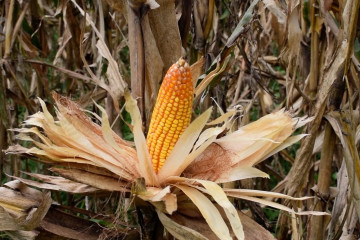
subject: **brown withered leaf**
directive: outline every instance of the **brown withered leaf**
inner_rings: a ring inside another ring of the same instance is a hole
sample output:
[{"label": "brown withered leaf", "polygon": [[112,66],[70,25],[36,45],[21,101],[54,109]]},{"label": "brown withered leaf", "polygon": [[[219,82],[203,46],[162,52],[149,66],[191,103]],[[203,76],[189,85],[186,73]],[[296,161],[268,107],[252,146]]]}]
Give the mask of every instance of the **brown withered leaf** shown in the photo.
[{"label": "brown withered leaf", "polygon": [[194,45],[195,49],[197,49],[201,51],[203,51],[206,39],[205,38],[204,34],[204,30],[207,18],[208,17],[209,5],[208,1],[204,0],[199,0],[201,1],[195,1],[194,4],[193,8],[194,36]]},{"label": "brown withered leaf", "polygon": [[[116,179],[118,179],[118,176],[115,174],[104,168],[99,167],[91,165],[87,165],[75,163],[60,163],[56,166],[67,168],[65,169],[76,169],[81,170],[98,175],[101,175]],[[52,169],[51,167],[50,170]]]},{"label": "brown withered leaf", "polygon": [[[195,231],[199,232],[209,240],[215,239],[219,239],[211,230],[208,225],[203,218],[198,218],[190,217],[177,213],[169,217],[177,223],[183,226],[188,227]],[[269,232],[249,217],[244,214],[240,211],[238,211],[239,216],[243,225],[243,228],[246,240],[275,240],[271,233]],[[219,209],[221,214],[224,215],[220,208]]]},{"label": "brown withered leaf", "polygon": [[331,125],[340,140],[343,147],[343,152],[347,171],[349,179],[349,183],[352,190],[352,199],[354,203],[358,216],[360,216],[360,162],[359,153],[356,146],[355,141],[356,129],[356,125],[358,125],[359,120],[355,115],[348,111],[342,111],[340,112],[331,112],[325,116]]},{"label": "brown withered leaf", "polygon": [[[213,181],[219,177],[223,171],[231,167],[231,159],[228,155],[226,151],[222,147],[215,143],[213,143],[185,170],[184,175],[185,177],[201,179],[205,179]],[[209,161],[210,157],[212,159],[217,159],[220,161]]]},{"label": "brown withered leaf", "polygon": [[109,5],[112,8],[117,11],[121,13],[124,13],[126,9],[126,1],[124,0],[106,0],[106,1]]},{"label": "brown withered leaf", "polygon": [[205,240],[209,239],[203,236],[203,235],[189,227],[184,226],[179,224],[170,218],[160,211],[157,211],[158,216],[161,222],[166,229],[171,234],[177,239],[182,240],[182,239],[187,240],[185,239],[201,240]]},{"label": "brown withered leaf", "polygon": [[283,8],[282,10],[278,3],[279,2],[272,0],[263,0],[263,2],[266,8],[276,17],[278,22],[281,24],[285,25],[286,23],[286,13],[285,15]]},{"label": "brown withered leaf", "polygon": [[41,174],[31,173],[24,173],[32,177],[37,179],[38,181],[12,176],[12,178],[16,179],[30,186],[49,190],[63,191],[73,193],[83,194],[87,194],[91,193],[98,192],[100,189],[89,186],[89,185],[78,183],[62,177],[45,175]]},{"label": "brown withered leaf", "polygon": [[[199,156],[194,163],[189,166],[184,173],[184,176],[199,179],[204,179],[219,182],[228,182],[243,179],[262,176],[263,177],[268,177],[267,174],[260,171],[255,168],[247,166],[232,167],[232,159],[237,158],[237,155],[228,151],[215,142],[208,147],[204,153]],[[212,159],[211,162],[207,159]],[[217,159],[215,162],[213,159]]]},{"label": "brown withered leaf", "polygon": [[217,62],[217,65],[215,69],[208,74],[207,75],[198,85],[195,89],[195,97],[198,97],[206,88],[211,82],[214,78],[221,74],[225,70],[230,59],[230,56],[228,56],[224,61],[222,65],[221,64],[220,62]]},{"label": "brown withered leaf", "polygon": [[118,179],[103,175],[99,174],[92,173],[84,170],[78,169],[69,169],[53,167],[49,169],[51,170],[51,171],[56,173],[65,178],[91,186],[97,189],[99,189],[109,191],[116,191],[129,192],[130,187],[128,183],[123,182]]},{"label": "brown withered leaf", "polygon": [[309,136],[304,139],[297,153],[295,161],[289,173],[287,174],[286,183],[287,194],[292,195],[295,193],[300,191],[300,188],[304,188],[308,181],[308,176],[311,165],[312,167],[311,157],[317,133],[322,122],[323,116],[330,91],[333,84],[336,79],[343,76],[346,52],[348,47],[348,41],[342,41],[340,44],[336,55],[331,55],[330,59],[328,59],[329,63],[325,67],[320,81],[321,83],[317,96],[315,106],[313,111],[314,119],[308,130]]},{"label": "brown withered leaf", "polygon": [[52,240],[56,236],[60,236],[65,237],[69,239],[73,239],[96,240],[102,231],[101,227],[97,224],[88,220],[78,217],[72,215],[59,210],[58,210],[56,206],[52,206],[47,214],[40,224],[42,230],[38,238],[41,239],[50,239],[49,236]]},{"label": "brown withered leaf", "polygon": [[193,80],[194,85],[194,89],[197,83],[198,79],[203,72],[203,67],[205,62],[205,58],[203,57],[201,57],[198,61],[191,65],[191,72]]},{"label": "brown withered leaf", "polygon": [[135,240],[140,239],[140,234],[137,229],[123,228],[105,229],[98,224],[92,221],[81,218],[75,215],[77,212],[75,208],[74,215],[66,212],[60,207],[54,205],[50,208],[48,213],[43,220],[40,225],[40,229],[41,231],[37,239],[41,240],[56,239],[77,239],[81,240],[104,239],[112,239]]},{"label": "brown withered leaf", "polygon": [[49,193],[43,193],[37,190],[28,187],[24,184],[17,180],[14,180],[3,185],[6,187],[0,187],[0,231],[12,231],[23,230],[28,231],[32,230],[37,227],[47,212],[50,206],[52,201]]},{"label": "brown withered leaf", "polygon": [[92,79],[89,77],[85,75],[83,75],[74,71],[69,70],[61,67],[60,66],[56,66],[46,62],[38,61],[40,60],[28,59],[24,59],[24,62],[31,63],[33,64],[47,66],[53,68],[62,73],[72,78],[79,79],[85,82],[86,83],[90,82]]}]

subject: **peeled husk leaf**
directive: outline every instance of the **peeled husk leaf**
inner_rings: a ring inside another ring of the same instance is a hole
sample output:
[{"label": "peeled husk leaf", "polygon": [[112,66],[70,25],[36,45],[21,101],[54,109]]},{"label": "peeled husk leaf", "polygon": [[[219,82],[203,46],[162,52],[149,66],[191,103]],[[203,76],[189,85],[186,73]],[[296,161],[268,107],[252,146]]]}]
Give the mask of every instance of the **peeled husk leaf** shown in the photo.
[{"label": "peeled husk leaf", "polygon": [[215,183],[211,181],[198,180],[198,182],[202,184],[206,189],[214,200],[216,201],[218,205],[222,207],[229,221],[233,231],[238,240],[243,240],[244,238],[244,234],[243,227],[237,212],[234,206],[229,200],[224,192],[220,186]]},{"label": "peeled husk leaf", "polygon": [[197,207],[200,211],[202,215],[213,232],[221,239],[228,240],[232,239],[228,228],[226,224],[220,214],[218,210],[208,198],[203,194],[199,191],[194,188],[182,185],[177,185],[177,187],[185,193]]},{"label": "peeled husk leaf", "polygon": [[145,201],[151,202],[158,210],[171,214],[175,211],[177,210],[177,199],[175,194],[171,193],[170,185],[164,188],[152,187],[146,187],[145,182],[141,179],[137,179],[136,184],[134,188],[133,193],[140,198]]},{"label": "peeled husk leaf", "polygon": [[279,151],[305,136],[301,135],[287,140],[297,127],[300,127],[312,119],[303,119],[291,118],[287,112],[279,111],[265,116],[254,122],[253,122],[226,136],[218,139],[213,143],[188,167],[184,173],[185,176],[190,176],[197,179],[203,179],[220,182],[233,181],[243,179],[241,174],[235,170],[244,171],[247,167],[251,172],[250,176],[254,174],[257,177],[268,177],[259,171],[255,173],[251,167],[263,160],[271,154],[274,154]]},{"label": "peeled husk leaf", "polygon": [[[38,112],[25,121],[25,125],[31,125],[42,129],[46,135],[42,134],[37,128],[30,128],[14,129],[22,134],[18,135],[19,139],[33,142],[36,147],[28,149],[18,146],[14,146],[8,149],[6,153],[28,154],[37,156],[43,158],[47,158],[47,162],[60,163],[66,162],[86,164],[104,168],[126,180],[131,181],[140,176],[138,169],[136,151],[123,140],[119,137],[108,127],[107,116],[103,117],[103,128],[93,123],[89,117],[83,113],[78,105],[66,98],[54,94],[54,98],[58,108],[57,112],[58,121],[55,121],[49,112],[44,102],[40,100],[44,112]],[[35,134],[43,142],[39,142],[30,137],[29,133]],[[107,115],[104,111],[102,115]],[[109,141],[112,141],[110,145]]]},{"label": "peeled husk leaf", "polygon": [[132,125],[133,123],[132,129],[134,137],[134,140],[137,152],[137,156],[139,160],[139,167],[141,174],[145,179],[146,183],[150,185],[157,186],[159,185],[158,179],[153,168],[151,159],[144,134],[142,130],[142,123],[141,116],[136,100],[132,96],[130,92],[125,92],[126,105],[126,109],[130,114],[132,121]]}]

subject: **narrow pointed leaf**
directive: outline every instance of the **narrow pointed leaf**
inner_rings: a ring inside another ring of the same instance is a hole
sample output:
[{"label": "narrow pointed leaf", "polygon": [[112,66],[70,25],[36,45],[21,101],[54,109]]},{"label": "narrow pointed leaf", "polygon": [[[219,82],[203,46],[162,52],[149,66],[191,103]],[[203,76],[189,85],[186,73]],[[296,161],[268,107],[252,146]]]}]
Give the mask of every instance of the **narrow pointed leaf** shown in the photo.
[{"label": "narrow pointed leaf", "polygon": [[151,185],[158,186],[158,180],[155,174],[152,163],[151,159],[144,134],[142,130],[142,126],[141,115],[137,105],[136,101],[129,92],[125,92],[126,106],[126,110],[130,113],[133,125],[134,142],[136,146],[139,162],[139,166],[141,174],[145,179],[147,185]]},{"label": "narrow pointed leaf", "polygon": [[209,239],[205,237],[196,231],[189,228],[181,225],[177,223],[160,211],[157,211],[158,216],[160,220],[163,225],[170,233],[172,235],[177,239],[182,240],[206,240]]},{"label": "narrow pointed leaf", "polygon": [[208,192],[214,199],[224,210],[227,217],[235,234],[235,235],[239,240],[243,240],[245,238],[242,224],[236,209],[235,208],[229,200],[224,192],[220,186],[215,183],[214,182],[201,180],[197,180],[197,182],[201,183],[206,189]]}]

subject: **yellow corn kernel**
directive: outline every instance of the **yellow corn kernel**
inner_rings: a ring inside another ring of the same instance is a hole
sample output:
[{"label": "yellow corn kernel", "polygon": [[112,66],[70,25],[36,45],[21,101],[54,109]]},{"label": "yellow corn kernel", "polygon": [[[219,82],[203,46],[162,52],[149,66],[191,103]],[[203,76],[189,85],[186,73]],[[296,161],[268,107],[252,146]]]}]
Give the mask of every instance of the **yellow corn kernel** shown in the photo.
[{"label": "yellow corn kernel", "polygon": [[147,137],[147,142],[152,160],[154,169],[156,173],[160,170],[180,136],[184,131],[186,127],[190,124],[193,98],[193,85],[191,73],[189,65],[185,60],[181,58],[173,65],[169,69],[165,76],[159,91],[159,94],[153,111],[148,134]]}]

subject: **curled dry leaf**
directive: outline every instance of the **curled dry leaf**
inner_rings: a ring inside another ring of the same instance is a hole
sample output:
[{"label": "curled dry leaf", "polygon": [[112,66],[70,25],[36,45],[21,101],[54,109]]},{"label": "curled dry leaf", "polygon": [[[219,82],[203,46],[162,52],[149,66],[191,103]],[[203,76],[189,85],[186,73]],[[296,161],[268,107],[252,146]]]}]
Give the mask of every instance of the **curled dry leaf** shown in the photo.
[{"label": "curled dry leaf", "polygon": [[[193,178],[211,180],[221,182],[232,181],[246,178],[246,175],[254,177],[266,177],[266,174],[252,169],[251,167],[268,157],[270,153],[275,154],[275,150],[280,151],[283,146],[288,146],[287,140],[296,128],[301,126],[310,120],[304,119],[291,118],[289,114],[283,111],[279,111],[265,116],[257,121],[253,122],[226,136],[218,139],[207,148],[186,170],[184,174]],[[245,174],[246,169],[250,172]],[[297,141],[301,139],[295,138]],[[299,137],[300,138],[304,137],[304,135]]]},{"label": "curled dry leaf", "polygon": [[278,22],[284,25],[286,24],[286,15],[282,9],[278,5],[274,0],[263,0],[263,2],[266,8],[268,8],[273,15],[277,18]]},{"label": "curled dry leaf", "polygon": [[[199,84],[195,89],[195,97],[197,97],[202,93],[215,77],[222,73],[225,70],[230,59],[230,56],[228,56],[224,61],[223,65],[221,66],[220,62],[218,62],[216,68],[207,75]],[[199,66],[201,63],[202,62],[199,62]],[[198,60],[201,61],[201,60],[202,59]],[[195,71],[195,68],[194,69]],[[195,86],[195,83],[194,84]]]},{"label": "curled dry leaf", "polygon": [[356,128],[355,126],[358,124],[358,119],[352,111],[341,111],[339,112],[331,112],[325,116],[327,120],[328,120],[341,142],[343,149],[344,158],[349,179],[350,186],[352,190],[352,197],[358,217],[360,216],[360,200],[359,202],[360,194],[360,162],[359,153],[355,144]]},{"label": "curled dry leaf", "polygon": [[[50,195],[50,193],[43,193],[37,190],[28,187],[24,184],[17,180],[16,180],[6,183],[4,187],[0,187],[0,231],[30,231],[37,227],[46,214],[52,202]],[[22,236],[24,234],[18,233]]]},{"label": "curled dry leaf", "polygon": [[195,239],[204,240],[208,239],[198,232],[192,229],[192,225],[191,228],[190,228],[183,225],[180,225],[160,211],[157,211],[157,213],[161,222],[168,231],[176,238],[182,240],[191,239]]},{"label": "curled dry leaf", "polygon": [[[90,189],[99,190],[99,189],[107,191],[116,191],[129,192],[129,184],[120,180],[119,178],[110,177],[105,175],[98,174],[87,171],[84,169],[78,169],[68,168],[70,169],[53,167],[49,169],[53,172],[58,174],[63,177],[83,184],[84,185],[89,187]],[[93,186],[91,187],[88,186]]]},{"label": "curled dry leaf", "polygon": [[193,79],[194,87],[195,89],[198,79],[203,72],[203,67],[205,62],[205,58],[203,57],[201,57],[198,61],[191,65],[191,72]]},{"label": "curled dry leaf", "polygon": [[76,182],[70,180],[62,177],[44,175],[40,174],[30,173],[24,173],[26,174],[37,179],[38,181],[31,180],[13,176],[12,178],[16,179],[27,185],[38,188],[51,190],[62,191],[73,193],[87,194],[99,191],[99,189],[83,184]]}]

